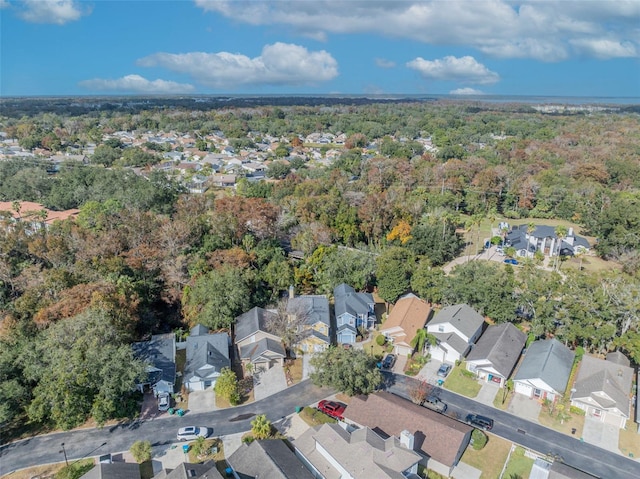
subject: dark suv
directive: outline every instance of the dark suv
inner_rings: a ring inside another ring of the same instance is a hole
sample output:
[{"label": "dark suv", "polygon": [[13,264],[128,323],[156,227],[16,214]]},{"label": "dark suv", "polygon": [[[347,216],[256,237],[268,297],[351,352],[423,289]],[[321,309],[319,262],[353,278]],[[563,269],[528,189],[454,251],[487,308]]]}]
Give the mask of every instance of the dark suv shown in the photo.
[{"label": "dark suv", "polygon": [[494,421],[487,417],[479,415],[474,414],[470,414],[466,416],[465,422],[479,429],[488,430],[492,430]]}]

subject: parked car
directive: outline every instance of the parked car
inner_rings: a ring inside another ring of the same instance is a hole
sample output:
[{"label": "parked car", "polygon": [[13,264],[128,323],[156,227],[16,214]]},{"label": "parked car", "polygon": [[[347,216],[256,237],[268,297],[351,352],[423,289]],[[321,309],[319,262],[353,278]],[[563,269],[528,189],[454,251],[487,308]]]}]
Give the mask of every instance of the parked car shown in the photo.
[{"label": "parked car", "polygon": [[465,421],[466,423],[475,427],[479,429],[488,430],[492,430],[494,421],[487,417],[475,414],[467,414]]},{"label": "parked car", "polygon": [[435,396],[429,395],[421,404],[421,405],[428,408],[436,411],[442,413],[446,412],[447,408],[447,405]]},{"label": "parked car", "polygon": [[519,264],[517,260],[512,258],[508,258],[504,260],[504,264],[505,263],[513,265],[517,265]]},{"label": "parked car", "polygon": [[343,419],[343,414],[346,408],[346,405],[338,402],[327,400],[321,400],[318,404],[318,409],[328,415],[334,418],[341,420]]},{"label": "parked car", "polygon": [[447,364],[443,363],[440,367],[437,372],[437,376],[439,377],[446,378],[453,367],[449,364]]},{"label": "parked car", "polygon": [[191,426],[187,427],[179,428],[177,435],[177,441],[190,441],[195,440],[199,437],[203,437],[205,438],[209,437],[212,431],[206,427],[198,427]]},{"label": "parked car", "polygon": [[170,395],[166,392],[162,392],[158,394],[157,398],[158,410],[161,411],[167,411],[170,407]]},{"label": "parked car", "polygon": [[382,363],[382,368],[385,369],[391,369],[394,365],[396,361],[396,355],[392,354],[387,354],[383,360]]}]

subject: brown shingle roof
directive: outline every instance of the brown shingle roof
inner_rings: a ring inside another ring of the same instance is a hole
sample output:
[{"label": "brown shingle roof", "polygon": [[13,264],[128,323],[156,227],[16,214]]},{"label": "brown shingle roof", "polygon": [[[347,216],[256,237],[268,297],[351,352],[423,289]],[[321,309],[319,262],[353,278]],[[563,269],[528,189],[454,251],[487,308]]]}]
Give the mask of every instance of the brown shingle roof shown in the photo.
[{"label": "brown shingle roof", "polygon": [[404,337],[397,337],[395,344],[403,343],[409,346],[415,335],[418,329],[423,328],[431,312],[430,306],[424,301],[414,295],[410,294],[402,298],[397,301],[387,319],[382,325],[381,332],[398,327],[402,329],[405,333]]},{"label": "brown shingle roof", "polygon": [[403,430],[407,430],[415,436],[415,450],[421,451],[435,460],[450,467],[456,464],[458,451],[465,447],[469,439],[472,428],[465,424],[415,404],[398,396],[385,392],[379,392],[371,395],[353,397],[345,411],[344,417],[348,420],[375,430],[379,430],[390,436],[398,437]]}]

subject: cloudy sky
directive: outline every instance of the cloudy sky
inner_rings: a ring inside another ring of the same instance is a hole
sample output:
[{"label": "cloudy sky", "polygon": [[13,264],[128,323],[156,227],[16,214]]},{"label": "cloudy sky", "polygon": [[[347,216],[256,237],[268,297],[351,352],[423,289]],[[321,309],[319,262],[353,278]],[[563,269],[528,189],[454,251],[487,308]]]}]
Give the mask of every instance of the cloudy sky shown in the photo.
[{"label": "cloudy sky", "polygon": [[436,0],[409,1],[401,0],[231,0],[0,0],[0,95],[151,94],[207,93],[212,94],[455,94],[640,97],[640,0]]}]

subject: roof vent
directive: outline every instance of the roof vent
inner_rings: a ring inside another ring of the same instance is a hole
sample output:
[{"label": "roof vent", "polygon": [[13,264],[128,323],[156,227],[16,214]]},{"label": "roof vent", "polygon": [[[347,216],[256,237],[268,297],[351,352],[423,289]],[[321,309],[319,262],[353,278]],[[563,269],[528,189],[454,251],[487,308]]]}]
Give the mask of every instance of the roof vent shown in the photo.
[{"label": "roof vent", "polygon": [[188,472],[189,477],[196,477],[197,475],[196,471],[193,469],[189,469]]}]

